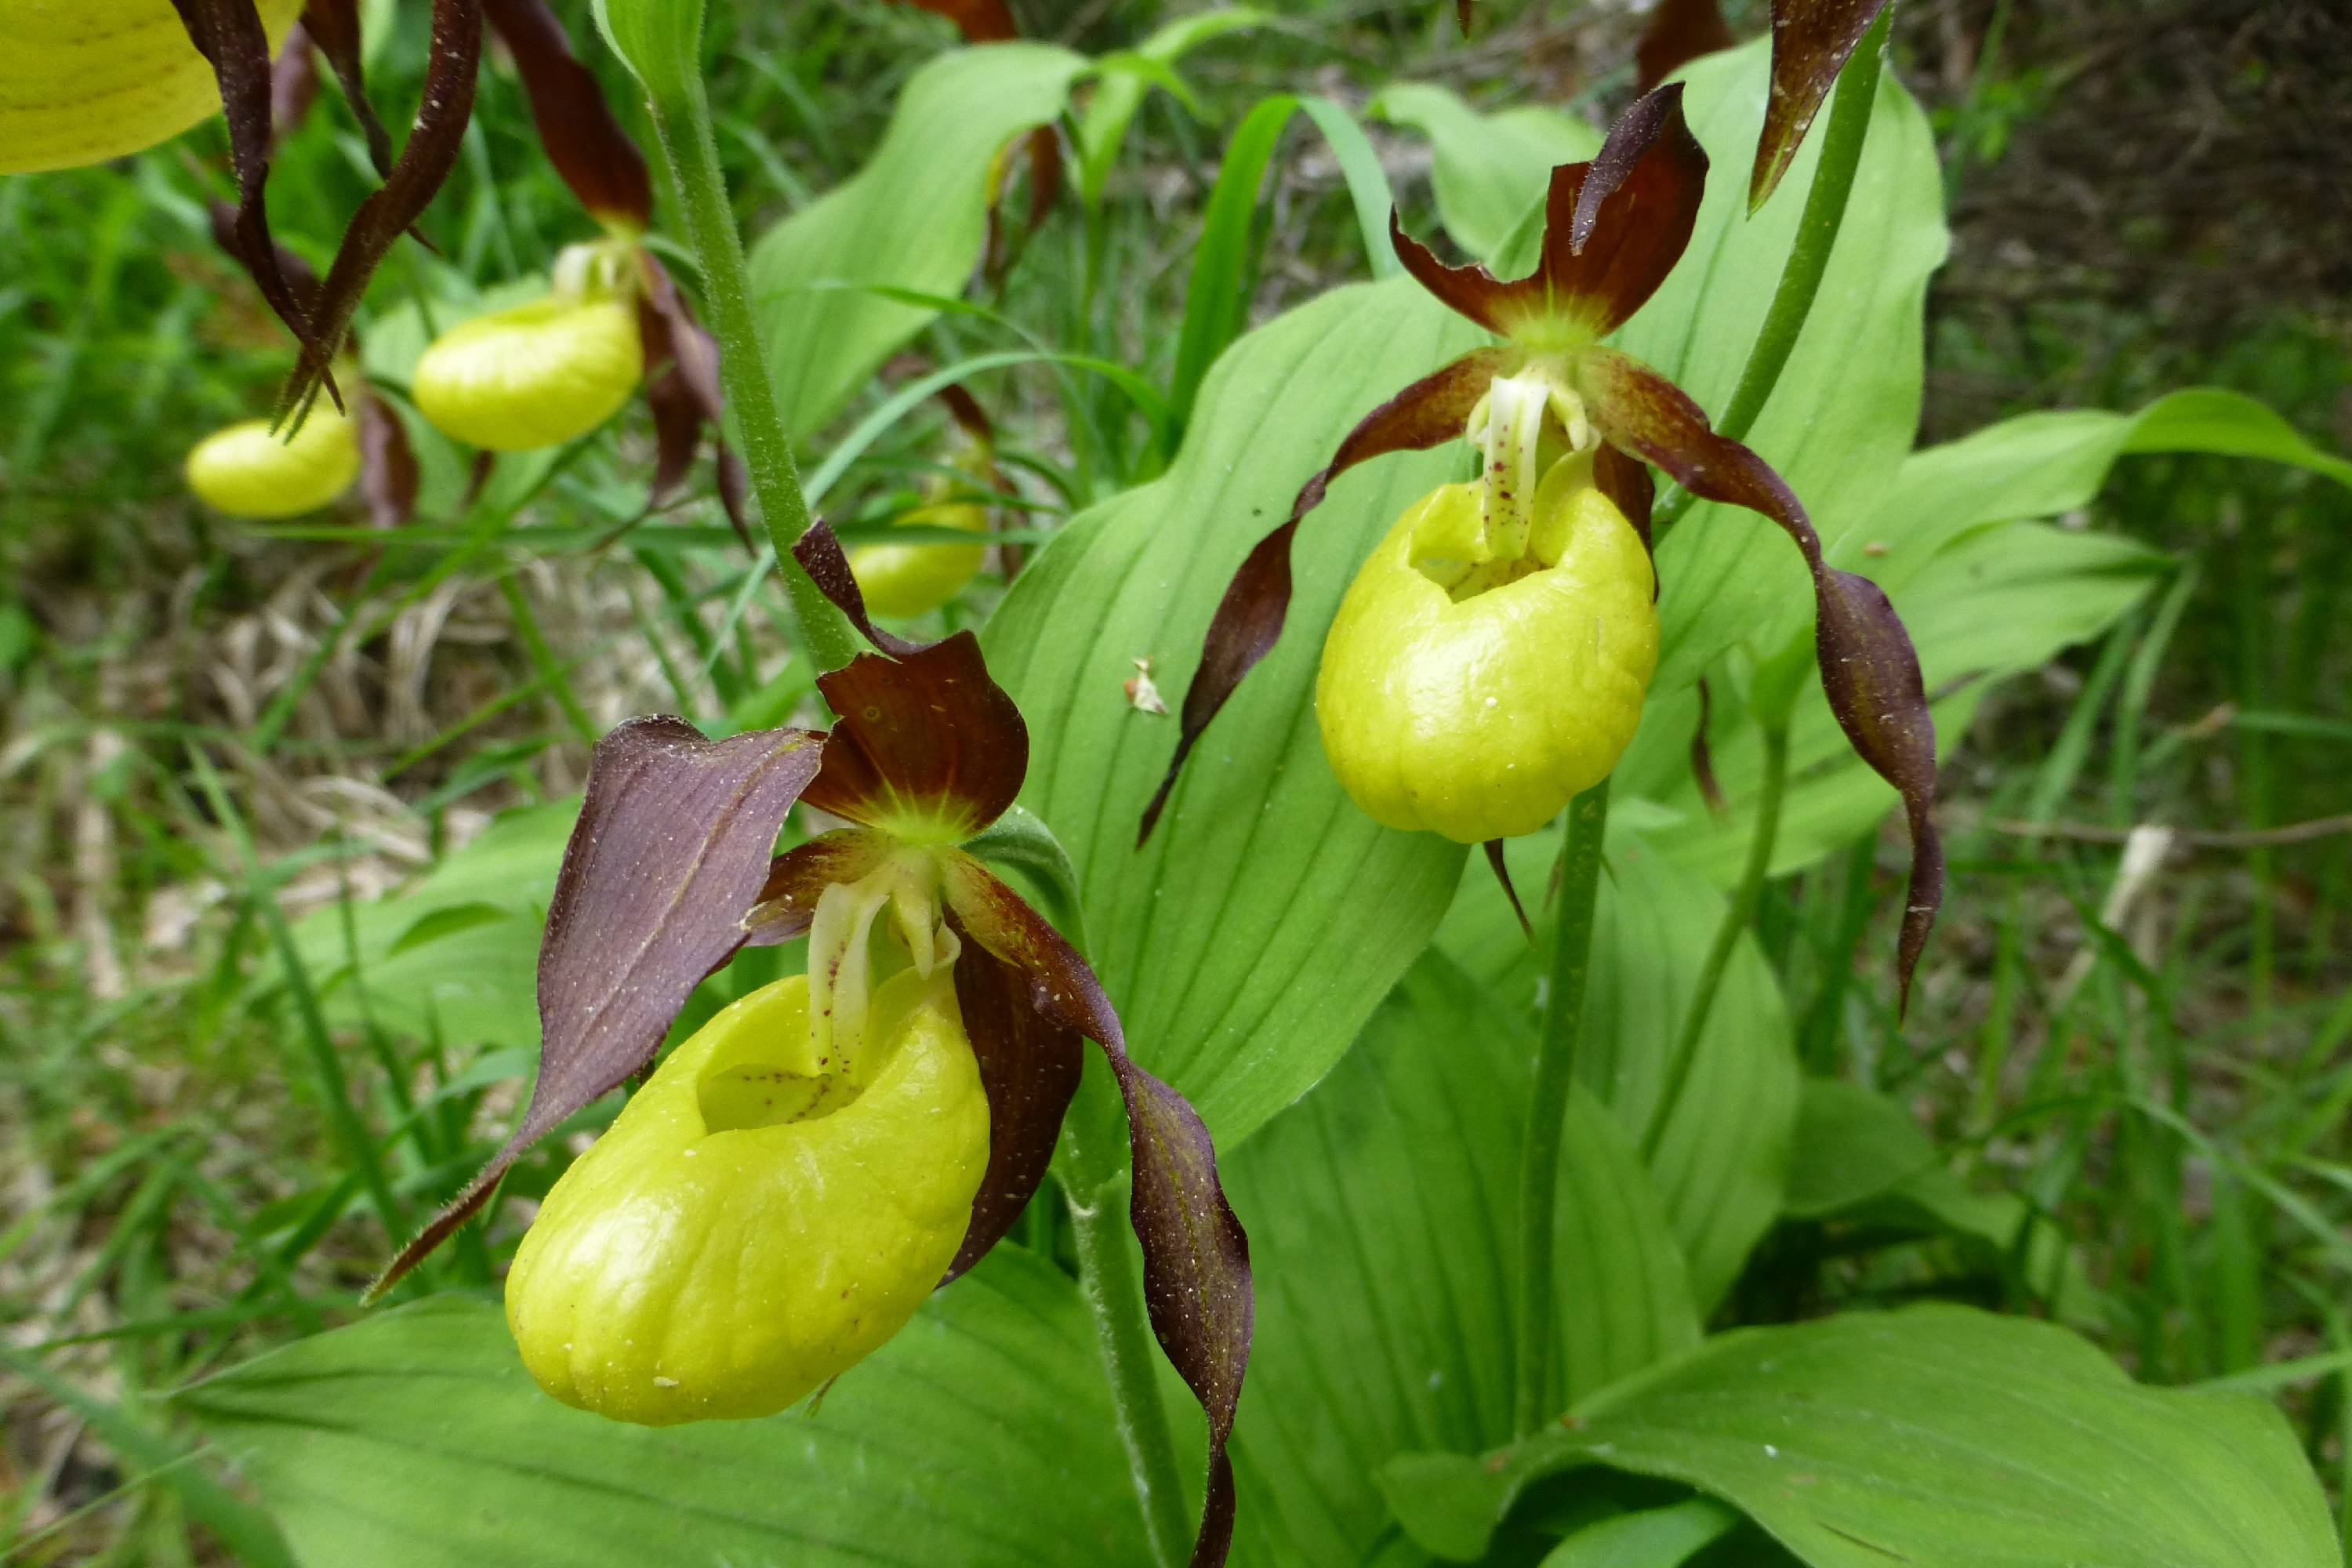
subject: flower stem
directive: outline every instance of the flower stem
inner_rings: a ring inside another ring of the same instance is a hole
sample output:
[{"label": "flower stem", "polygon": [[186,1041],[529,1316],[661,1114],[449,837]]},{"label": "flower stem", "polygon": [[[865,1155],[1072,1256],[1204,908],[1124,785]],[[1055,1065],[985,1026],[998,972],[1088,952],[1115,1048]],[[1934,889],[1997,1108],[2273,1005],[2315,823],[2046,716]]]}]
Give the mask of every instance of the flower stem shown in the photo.
[{"label": "flower stem", "polygon": [[1718,924],[1675,1044],[1660,1094],[1654,1106],[1640,1145],[1645,1162],[1655,1154],[1673,1109],[1687,1083],[1711,1008],[1739,938],[1753,921],[1772,858],[1785,790],[1789,749],[1789,723],[1785,714],[1763,722],[1764,774],[1747,858],[1738,885]]},{"label": "flower stem", "polygon": [[820,670],[848,664],[858,649],[847,625],[790,552],[812,521],[751,305],[748,267],[719,163],[708,100],[698,76],[689,76],[675,90],[650,94],[652,115],[678,194],[686,227],[703,276],[711,327],[719,347],[719,374],[745,460],[805,649]]},{"label": "flower stem", "polygon": [[[1781,375],[1814,304],[1846,212],[1872,118],[1894,5],[1886,5],[1851,57],[1836,86],[1820,154],[1797,232],[1771,303],[1728,405],[1713,427],[1731,440],[1744,440]],[[1661,508],[1654,527],[1661,528],[1681,518],[1696,500],[1686,490]]]},{"label": "flower stem", "polygon": [[1532,1436],[1551,1414],[1552,1366],[1556,1343],[1554,1247],[1559,1161],[1567,1110],[1575,1079],[1576,1053],[1589,978],[1592,930],[1608,807],[1609,780],[1605,778],[1570,802],[1549,981],[1522,1162],[1519,1202],[1520,1233],[1514,1426],[1517,1436]]},{"label": "flower stem", "polygon": [[1118,1131],[1124,1118],[1106,1073],[1087,1073],[1064,1134],[1069,1158],[1064,1174],[1076,1246],[1081,1289],[1093,1320],[1150,1551],[1157,1568],[1181,1568],[1189,1556],[1192,1533],[1173,1439],[1157,1377],[1155,1343],[1150,1329],[1139,1274],[1129,1254]]}]

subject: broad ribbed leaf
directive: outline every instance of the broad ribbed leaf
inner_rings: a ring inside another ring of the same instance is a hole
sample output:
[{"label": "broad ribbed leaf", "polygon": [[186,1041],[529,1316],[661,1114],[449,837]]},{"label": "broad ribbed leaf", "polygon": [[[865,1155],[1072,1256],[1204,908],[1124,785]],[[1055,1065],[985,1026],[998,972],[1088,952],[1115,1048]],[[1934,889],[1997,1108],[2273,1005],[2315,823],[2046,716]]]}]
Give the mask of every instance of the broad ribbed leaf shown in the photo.
[{"label": "broad ribbed leaf", "polygon": [[[1799,1089],[1790,1025],[1776,980],[1752,940],[1743,937],[1726,973],[1683,1089],[1657,1141],[1650,1169],[1689,1265],[1694,1295],[1705,1311],[1720,1300],[1755,1243],[1780,1212]],[[1580,1077],[1630,1138],[1640,1140],[1652,1124],[1684,1012],[1723,909],[1722,899],[1694,874],[1675,868],[1637,833],[1612,834],[1598,904],[1591,981],[1579,1058]],[[1537,1016],[1538,970],[1507,903],[1483,866],[1473,865],[1438,938],[1439,947],[1526,1021]],[[1510,842],[1508,856],[1514,877],[1529,896],[1545,886],[1560,842],[1557,830]],[[1550,912],[1534,911],[1544,942]]]},{"label": "broad ribbed leaf", "polygon": [[824,426],[889,355],[929,323],[938,312],[927,306],[860,290],[879,288],[936,297],[961,293],[986,242],[990,165],[1008,142],[1062,113],[1072,83],[1088,66],[1083,57],[1048,46],[1015,41],[956,50],[931,62],[909,79],[879,148],[857,174],[773,227],[751,250],[754,303],[767,343],[778,397],[791,433],[802,437]]},{"label": "broad ribbed leaf", "polygon": [[[1475,1453],[1507,1439],[1511,1427],[1517,1186],[1535,1044],[1528,1023],[1434,952],[1414,964],[1333,1074],[1230,1161],[1229,1186],[1250,1219],[1261,1287],[1257,1355],[1236,1443],[1244,1485],[1240,1561],[1253,1564],[1358,1563],[1390,1526],[1374,1479],[1392,1454],[1428,1447]],[[1676,1245],[1628,1142],[1592,1100],[1580,1093],[1571,1102],[1557,1230],[1559,1405],[1696,1343],[1699,1326]]]},{"label": "broad ribbed leaf", "polygon": [[1458,1561],[1475,1559],[1511,1500],[1544,1475],[1597,1465],[1692,1485],[1741,1510],[1811,1568],[2336,1568],[2341,1560],[2323,1496],[2287,1423],[2264,1400],[2245,1394],[2143,1389],[2087,1342],[2051,1325],[1937,1305],[1721,1335],[1685,1359],[1588,1401],[1575,1422],[1490,1461],[1433,1456],[1399,1463],[1384,1478],[1409,1530],[1423,1545]]},{"label": "broad ribbed leaf", "polygon": [[1440,222],[1456,247],[1477,258],[1492,261],[1519,220],[1544,197],[1552,166],[1592,158],[1601,148],[1601,133],[1585,122],[1556,110],[1533,103],[1481,114],[1444,86],[1402,81],[1385,88],[1367,105],[1369,114],[1423,132],[1432,143],[1431,179]]},{"label": "broad ribbed leaf", "polygon": [[931,1301],[907,1329],[836,1384],[813,1411],[658,1429],[618,1424],[557,1405],[530,1383],[495,1306],[440,1296],[286,1348],[210,1380],[183,1400],[262,1498],[306,1568],[643,1568],[647,1563],[840,1568],[1139,1564],[1149,1559],[1087,1315],[1068,1277],[1015,1248],[1003,1248]]},{"label": "broad ribbed leaf", "polygon": [[1054,826],[1081,872],[1093,963],[1118,1007],[1137,1058],[1187,1095],[1226,1151],[1325,1073],[1428,938],[1452,893],[1464,850],[1435,837],[1381,829],[1348,801],[1323,760],[1310,695],[1324,632],[1357,566],[1404,507],[1461,468],[1458,454],[1402,454],[1371,461],[1343,477],[1298,531],[1293,595],[1284,635],[1203,738],[1148,847],[1134,848],[1136,824],[1177,739],[1172,720],[1135,710],[1122,689],[1143,657],[1164,692],[1189,687],[1210,616],[1240,563],[1369,407],[1476,343],[1477,332],[1402,279],[1336,290],[1238,341],[1215,363],[1176,462],[1163,478],[1082,514],[1023,573],[984,634],[992,668],[1029,720],[1033,759],[1024,802]]}]

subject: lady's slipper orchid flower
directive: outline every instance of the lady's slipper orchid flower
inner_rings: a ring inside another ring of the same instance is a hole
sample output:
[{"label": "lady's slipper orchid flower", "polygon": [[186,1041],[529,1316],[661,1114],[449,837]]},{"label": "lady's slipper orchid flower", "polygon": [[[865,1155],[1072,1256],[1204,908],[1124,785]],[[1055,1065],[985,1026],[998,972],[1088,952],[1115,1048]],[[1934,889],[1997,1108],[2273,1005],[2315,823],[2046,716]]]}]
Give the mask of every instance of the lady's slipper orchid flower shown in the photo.
[{"label": "lady's slipper orchid flower", "polygon": [[[233,251],[300,346],[300,358],[279,399],[278,418],[305,416],[321,390],[340,403],[333,370],[369,280],[395,241],[416,223],[455,166],[473,111],[486,19],[509,47],[527,89],[542,142],[560,173],[598,216],[634,216],[630,235],[643,229],[651,205],[643,165],[603,103],[593,76],[575,60],[547,0],[432,0],[431,37],[419,110],[398,155],[366,99],[358,0],[94,0],[94,6],[37,5],[32,52],[22,61],[0,61],[0,173],[88,164],[153,143],[219,109],[226,111],[239,195]],[[299,299],[280,270],[265,209],[273,132],[271,54],[297,16],[332,68],[363,129],[381,185],[351,217],[321,289]],[[717,423],[715,356],[678,341],[692,326],[667,278],[651,266],[642,301],[649,314],[646,362],[656,370],[675,352],[681,378],[649,389],[662,446],[655,495],[662,496],[680,430],[688,447],[703,418]],[[1015,36],[1003,0],[909,0],[954,20],[972,42]],[[1033,135],[1032,225],[1059,190],[1059,144],[1049,127]],[[101,102],[60,95],[59,82],[90,82],[110,91]],[[740,482],[721,451],[721,495]],[[192,62],[210,68],[210,85],[190,80]]]},{"label": "lady's slipper orchid flower", "polygon": [[254,419],[235,423],[205,437],[188,453],[184,470],[190,489],[207,505],[226,515],[241,519],[268,520],[295,517],[330,504],[349,489],[361,470],[361,450],[355,423],[339,409],[323,409],[287,437],[272,431],[268,420]]},{"label": "lady's slipper orchid flower", "polygon": [[[183,132],[220,110],[223,97],[213,71],[170,0],[35,0],[10,7],[6,50],[0,52],[0,174],[85,166],[142,151]],[[262,0],[252,23],[267,51],[277,48],[304,9],[303,0]]]},{"label": "lady's slipper orchid flower", "polygon": [[[983,537],[970,544],[939,542],[882,542],[861,545],[849,552],[849,564],[869,612],[891,617],[916,617],[943,606],[967,586],[983,567],[988,548]],[[954,475],[938,474],[928,480],[924,502],[895,520],[898,527],[950,528],[984,537],[990,527],[985,487],[997,481],[992,441],[984,418],[961,388],[950,388],[961,398],[958,421],[965,426],[964,444],[953,459]],[[966,406],[979,422],[976,427],[964,416]]]},{"label": "lady's slipper orchid flower", "polygon": [[[709,742],[678,719],[635,719],[600,742],[550,910],[538,981],[543,1035],[540,1077],[519,1129],[481,1173],[392,1264],[381,1291],[484,1204],[499,1177],[533,1142],[646,1067],[694,986],[743,946],[808,938],[807,972],[745,996],[674,1051],[546,1200],[508,1279],[509,1317],[531,1372],[557,1397],[624,1419],[656,1423],[770,1413],[840,1373],[902,1327],[929,1289],[971,1268],[1005,1234],[1042,1181],[1080,1075],[1084,1037],[1100,1045],[1126,1104],[1132,1163],[1131,1218],[1144,1254],[1147,1305],[1158,1340],[1210,1417],[1210,1486],[1195,1563],[1222,1563],[1233,1524],[1233,1474],[1224,1454],[1247,1357],[1254,1308],[1245,1237],[1223,1196],[1209,1134],[1186,1100],[1129,1058],[1109,999],[1078,952],[964,846],[1010,809],[1026,772],[1027,731],[969,632],[919,646],[874,629],[837,542],[820,524],[794,553],[881,651],[818,678],[840,721],[828,734],[782,728]],[[772,858],[774,837],[796,797],[851,823]]]},{"label": "lady's slipper orchid flower", "polygon": [[1916,653],[1883,591],[1866,579],[1829,567],[1810,518],[1784,481],[1751,449],[1713,433],[1702,410],[1662,374],[1601,341],[1649,300],[1685,249],[1704,192],[1707,161],[1684,122],[1679,83],[1645,94],[1614,124],[1596,159],[1553,171],[1540,262],[1527,278],[1500,281],[1481,267],[1447,267],[1391,221],[1391,242],[1405,268],[1440,300],[1506,340],[1470,353],[1408,387],[1362,419],[1298,493],[1288,519],[1251,551],[1215,611],[1184,706],[1176,753],[1141,822],[1148,836],[1193,743],[1280,632],[1290,595],[1291,540],[1337,476],[1370,458],[1466,437],[1483,450],[1486,467],[1475,486],[1444,488],[1415,508],[1376,552],[1333,624],[1318,692],[1328,755],[1349,790],[1378,819],[1464,837],[1526,831],[1609,770],[1628,738],[1655,652],[1655,626],[1627,601],[1651,592],[1617,531],[1628,527],[1647,541],[1654,465],[1701,498],[1744,507],[1778,522],[1803,554],[1815,587],[1815,644],[1827,700],[1856,752],[1904,795],[1915,852],[1898,965],[1905,992],[1941,899],[1942,859],[1933,821],[1935,741]]},{"label": "lady's slipper orchid flower", "polygon": [[635,247],[625,242],[570,247],[558,260],[553,289],[542,298],[460,322],[434,342],[416,363],[411,390],[419,410],[436,427],[455,438],[493,451],[526,450],[559,445],[591,432],[621,409],[642,375],[646,357],[635,300],[639,289]]}]

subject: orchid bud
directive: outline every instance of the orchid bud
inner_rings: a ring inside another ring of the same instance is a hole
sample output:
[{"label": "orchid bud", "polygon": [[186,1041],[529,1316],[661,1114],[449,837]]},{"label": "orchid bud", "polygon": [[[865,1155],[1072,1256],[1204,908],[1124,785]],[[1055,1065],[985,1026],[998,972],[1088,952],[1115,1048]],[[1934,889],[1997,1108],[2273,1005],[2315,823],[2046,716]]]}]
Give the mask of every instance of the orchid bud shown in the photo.
[{"label": "orchid bud", "polygon": [[555,290],[541,299],[463,321],[433,342],[416,365],[411,392],[419,409],[435,426],[452,437],[492,451],[520,451],[559,445],[595,429],[622,407],[644,374],[644,356],[634,296],[609,247],[574,247],[558,263]]},{"label": "orchid bud", "polygon": [[521,1245],[507,1283],[507,1318],[526,1365],[546,1392],[568,1405],[644,1425],[769,1415],[793,1405],[894,1336],[942,1279],[966,1233],[989,1152],[989,1110],[947,964],[901,971],[874,988],[863,1038],[853,1052],[820,1056],[810,1026],[808,978],[795,974],[736,1001],[677,1049],[549,1194]]},{"label": "orchid bud", "polygon": [[189,489],[207,505],[232,517],[258,520],[292,517],[328,505],[350,488],[361,469],[361,454],[353,421],[341,410],[322,401],[291,433],[273,432],[268,420],[241,421],[213,433],[190,451],[184,467]]},{"label": "orchid bud", "polygon": [[[194,47],[172,0],[92,0],[9,5],[5,51],[0,51],[0,175],[94,164],[154,146],[221,110],[222,100],[213,68]],[[303,0],[259,0],[257,10],[272,52],[303,10]]]},{"label": "orchid bud", "polygon": [[1345,789],[1366,813],[1385,825],[1474,843],[1534,832],[1613,769],[1634,733],[1659,647],[1652,567],[1639,535],[1594,482],[1589,452],[1555,461],[1536,489],[1524,554],[1499,556],[1489,544],[1486,481],[1442,486],[1405,511],[1355,578],[1328,632],[1318,677],[1316,705],[1327,756]]}]

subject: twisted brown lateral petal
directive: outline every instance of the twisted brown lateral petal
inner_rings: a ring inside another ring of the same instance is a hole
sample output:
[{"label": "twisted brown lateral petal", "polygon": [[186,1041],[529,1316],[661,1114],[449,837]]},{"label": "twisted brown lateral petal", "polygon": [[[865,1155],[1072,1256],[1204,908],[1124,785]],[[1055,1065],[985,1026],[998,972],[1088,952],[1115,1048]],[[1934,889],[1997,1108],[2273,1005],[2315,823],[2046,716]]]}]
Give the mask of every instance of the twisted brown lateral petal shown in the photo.
[{"label": "twisted brown lateral petal", "polygon": [[336,76],[350,108],[362,128],[372,164],[380,178],[387,176],[394,162],[390,138],[365,93],[361,26],[357,0],[308,0],[301,25]]},{"label": "twisted brown lateral petal", "polygon": [[856,822],[888,828],[907,812],[961,826],[958,839],[981,831],[1011,806],[1025,776],[1029,737],[1018,709],[988,673],[975,636],[967,630],[898,658],[861,654],[848,665],[817,677],[818,687],[839,717],[825,742],[822,769],[804,794],[809,805]]},{"label": "twisted brown lateral petal", "polygon": [[1888,0],[1773,0],[1771,74],[1769,103],[1751,175],[1749,209],[1752,213],[1769,199],[1796,155],[1803,139],[1844,65]]},{"label": "twisted brown lateral petal", "polygon": [[569,841],[549,910],[537,976],[542,1036],[538,1079],[520,1125],[475,1179],[394,1260],[370,1293],[380,1296],[478,1209],[503,1173],[529,1146],[578,1110],[609,1092],[650,1061],[692,989],[744,941],[741,921],[769,874],[770,854],[786,812],[817,769],[819,736],[792,728],[750,732],[713,743],[678,718],[632,719],[609,732],[594,748],[582,814]]},{"label": "twisted brown lateral petal", "polygon": [[1143,1252],[1147,1306],[1155,1337],[1208,1417],[1210,1448],[1204,1514],[1191,1562],[1194,1568],[1223,1564],[1230,1545],[1235,1503],[1233,1470],[1225,1452],[1245,1371],[1254,1323],[1254,1296],[1246,1238],[1222,1190],[1211,1136],[1187,1101],[1129,1057],[1116,1012],[1089,966],[1053,927],[975,859],[959,854],[950,861],[946,891],[950,909],[982,948],[1026,978],[1032,1005],[1050,1020],[1097,1041],[1118,1081],[1129,1118],[1133,1176],[1130,1218]]},{"label": "twisted brown lateral petal", "polygon": [[1721,16],[1717,0],[1659,0],[1636,47],[1639,89],[1646,92],[1690,60],[1729,47],[1734,37]]},{"label": "twisted brown lateral petal", "polygon": [[1655,292],[1685,250],[1704,194],[1707,162],[1682,114],[1680,83],[1643,96],[1617,120],[1594,160],[1556,167],[1548,190],[1546,225],[1538,268],[1521,279],[1498,280],[1483,266],[1449,267],[1403,232],[1391,214],[1391,242],[1403,268],[1436,299],[1488,330],[1532,342],[1570,322],[1590,340],[1603,336],[1628,319]]},{"label": "twisted brown lateral petal", "polygon": [[1076,1029],[1053,1020],[1032,1005],[1029,976],[995,958],[950,914],[950,922],[964,944],[953,969],[959,1005],[990,1105],[990,1151],[969,1229],[942,1285],[975,1266],[1011,1228],[1035,1193],[1049,1166],[1066,1113],[1078,1085],[1083,1060],[1082,1037]]},{"label": "twisted brown lateral petal", "polygon": [[576,58],[562,23],[543,0],[485,0],[486,16],[511,53],[523,83],[541,142],[551,163],[584,207],[601,220],[620,220],[638,229],[650,223],[652,206],[650,178],[643,155],[614,118],[593,73]]},{"label": "twisted brown lateral petal", "polygon": [[231,152],[239,196],[229,249],[254,279],[268,304],[308,351],[312,339],[311,314],[283,272],[267,217],[265,191],[272,146],[272,72],[268,39],[254,0],[172,0],[191,42],[211,65],[220,90],[230,135]]},{"label": "twisted brown lateral petal", "polygon": [[1192,746],[1251,668],[1271,649],[1280,635],[1292,590],[1290,544],[1300,521],[1320,502],[1333,479],[1365,459],[1398,451],[1426,449],[1460,436],[1465,421],[1495,376],[1504,372],[1517,356],[1506,348],[1475,350],[1412,384],[1368,415],[1345,437],[1331,460],[1301,487],[1287,520],[1262,539],[1245,558],[1218,605],[1204,638],[1203,651],[1182,705],[1178,742],[1166,773],[1142,815],[1137,842],[1148,841]]},{"label": "twisted brown lateral petal", "polygon": [[431,47],[422,102],[410,135],[383,185],[362,203],[347,228],[308,325],[298,365],[278,400],[279,419],[306,409],[322,384],[331,389],[330,367],[373,270],[397,237],[419,217],[454,165],[474,101],[482,32],[481,0],[434,0]]},{"label": "twisted brown lateral petal", "polygon": [[1698,406],[1658,373],[1614,350],[1594,349],[1579,357],[1577,378],[1591,416],[1607,439],[1662,468],[1696,496],[1752,510],[1780,525],[1802,552],[1816,588],[1816,654],[1828,702],[1856,752],[1903,795],[1912,840],[1913,860],[1898,954],[1899,994],[1903,1005],[1943,897],[1944,860],[1932,815],[1937,778],[1934,729],[1917,658],[1907,633],[1881,589],[1868,579],[1828,567],[1811,520],[1784,481],[1751,449],[1714,434]]}]

